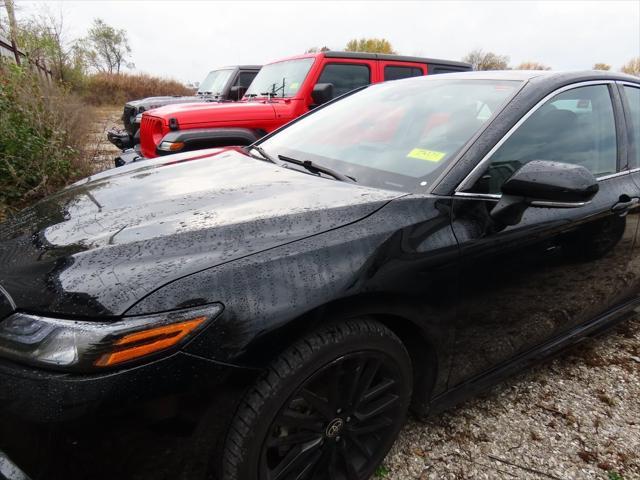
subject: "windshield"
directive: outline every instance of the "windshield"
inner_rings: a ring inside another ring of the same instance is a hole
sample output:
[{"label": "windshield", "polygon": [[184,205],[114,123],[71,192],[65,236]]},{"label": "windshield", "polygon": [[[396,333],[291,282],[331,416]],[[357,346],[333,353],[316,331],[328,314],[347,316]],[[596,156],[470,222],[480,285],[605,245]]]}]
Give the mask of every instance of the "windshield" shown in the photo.
[{"label": "windshield", "polygon": [[284,155],[300,160],[309,160],[356,179],[359,184],[408,192],[430,184],[464,145],[514,92],[521,82],[517,81],[438,79],[423,77],[378,84],[342,99],[298,121],[262,143],[264,150],[272,156]]},{"label": "windshield", "polygon": [[300,59],[284,61],[267,65],[262,68],[251,84],[245,96],[265,96],[270,95],[280,97],[291,97],[296,95],[315,59],[313,58],[304,58]]},{"label": "windshield", "polygon": [[198,94],[215,95],[220,95],[233,72],[231,69],[225,69],[223,70],[214,70],[210,72],[198,88]]}]

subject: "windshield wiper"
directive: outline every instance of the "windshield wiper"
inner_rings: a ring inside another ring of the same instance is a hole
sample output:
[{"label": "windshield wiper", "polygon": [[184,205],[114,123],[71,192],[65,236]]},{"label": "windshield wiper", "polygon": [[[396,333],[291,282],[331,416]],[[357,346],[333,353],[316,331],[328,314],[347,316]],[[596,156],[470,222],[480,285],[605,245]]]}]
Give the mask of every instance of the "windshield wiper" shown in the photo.
[{"label": "windshield wiper", "polygon": [[348,182],[356,182],[356,179],[350,176],[345,175],[341,173],[324,166],[315,163],[309,160],[300,160],[289,157],[282,155],[278,155],[278,158],[283,161],[295,164],[303,167],[313,173],[323,173],[333,177],[337,180]]},{"label": "windshield wiper", "polygon": [[258,145],[251,145],[247,147],[246,148],[247,153],[248,152],[252,150],[256,150],[265,161],[268,161],[272,163],[277,163],[276,160],[261,147]]}]

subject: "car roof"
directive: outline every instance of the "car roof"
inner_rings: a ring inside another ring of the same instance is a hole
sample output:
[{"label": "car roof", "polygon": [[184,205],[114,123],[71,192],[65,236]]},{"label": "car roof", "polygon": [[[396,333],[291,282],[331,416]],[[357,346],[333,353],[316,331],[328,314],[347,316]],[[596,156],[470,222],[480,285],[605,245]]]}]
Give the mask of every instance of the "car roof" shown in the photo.
[{"label": "car roof", "polygon": [[326,58],[345,58],[379,60],[408,62],[430,64],[434,64],[451,66],[468,69],[471,69],[471,65],[467,63],[449,60],[421,57],[397,55],[393,54],[370,53],[337,51],[328,51],[323,53]]},{"label": "car roof", "polygon": [[434,64],[455,67],[461,69],[470,69],[471,65],[467,63],[441,59],[385,54],[356,52],[333,51],[309,53],[281,58],[268,64],[304,58],[315,58],[319,57],[334,58],[357,59],[378,60],[397,61],[428,64]]},{"label": "car roof", "polygon": [[556,80],[570,81],[604,80],[608,79],[621,81],[640,82],[640,78],[625,74],[605,71],[588,70],[586,71],[558,71],[526,70],[488,70],[486,71],[458,72],[443,74],[450,78],[488,80],[503,80],[526,81],[534,79],[547,80],[551,81]]},{"label": "car roof", "polygon": [[214,71],[225,70],[239,69],[244,70],[258,70],[262,68],[262,66],[260,65],[230,65],[226,66],[218,67],[211,69],[210,72]]}]

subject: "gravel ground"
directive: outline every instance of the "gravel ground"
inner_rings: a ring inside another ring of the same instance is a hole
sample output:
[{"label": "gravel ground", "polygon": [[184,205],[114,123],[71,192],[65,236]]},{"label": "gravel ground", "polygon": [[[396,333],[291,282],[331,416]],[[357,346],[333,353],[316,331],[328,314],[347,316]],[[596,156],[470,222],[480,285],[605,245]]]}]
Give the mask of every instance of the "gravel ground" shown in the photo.
[{"label": "gravel ground", "polygon": [[[636,316],[600,338],[591,339],[559,358],[549,361],[498,386],[483,396],[469,401],[450,411],[425,421],[410,420],[378,474],[378,478],[398,480],[455,479],[595,479],[618,480],[640,479],[640,316]],[[93,156],[97,171],[111,167],[118,150],[106,140],[105,129],[120,125],[121,107],[104,107],[97,110]]]},{"label": "gravel ground", "polygon": [[88,147],[88,151],[92,158],[94,166],[94,172],[99,172],[114,167],[114,159],[121,151],[108,141],[106,135],[106,131],[113,127],[122,128],[122,122],[120,118],[122,114],[122,106],[105,106],[103,107],[96,107],[92,116],[95,120],[91,126],[91,139]]},{"label": "gravel ground", "polygon": [[486,394],[426,422],[410,420],[377,476],[396,480],[425,479],[640,479],[640,317],[635,317],[603,336],[590,340],[559,358],[549,361],[498,386]]}]

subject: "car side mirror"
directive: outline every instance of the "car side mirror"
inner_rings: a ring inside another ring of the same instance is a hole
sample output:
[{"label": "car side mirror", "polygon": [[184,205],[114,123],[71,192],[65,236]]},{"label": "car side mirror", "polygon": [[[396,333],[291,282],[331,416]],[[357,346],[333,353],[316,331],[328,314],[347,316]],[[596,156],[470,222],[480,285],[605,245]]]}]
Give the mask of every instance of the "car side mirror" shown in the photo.
[{"label": "car side mirror", "polygon": [[245,94],[247,90],[247,87],[236,85],[237,86],[232,86],[230,89],[230,97],[234,100],[240,100]]},{"label": "car side mirror", "polygon": [[334,87],[332,83],[319,83],[314,86],[311,94],[313,101],[312,108],[323,104],[333,99],[333,91]]},{"label": "car side mirror", "polygon": [[506,226],[519,223],[525,210],[529,207],[556,208],[575,208],[580,207],[591,201],[600,188],[594,175],[583,166],[551,161],[535,160],[527,163],[520,168],[502,185],[502,196],[499,202],[491,211],[492,218],[497,222]]}]

